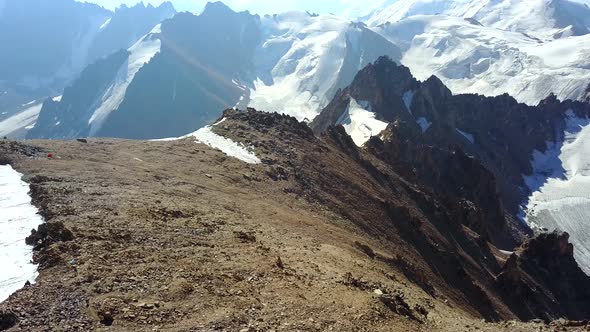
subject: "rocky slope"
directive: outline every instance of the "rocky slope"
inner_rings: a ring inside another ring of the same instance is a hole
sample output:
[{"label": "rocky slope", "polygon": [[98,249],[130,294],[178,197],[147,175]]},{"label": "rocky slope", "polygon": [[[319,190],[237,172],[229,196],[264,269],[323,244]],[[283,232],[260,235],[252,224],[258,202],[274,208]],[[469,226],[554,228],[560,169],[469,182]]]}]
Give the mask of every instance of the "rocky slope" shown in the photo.
[{"label": "rocky slope", "polygon": [[[590,279],[576,265],[566,235],[543,235],[527,241],[512,253],[500,252],[493,244],[485,222],[489,206],[500,203],[490,192],[491,174],[460,152],[418,146],[426,159],[438,158],[449,162],[449,173],[423,180],[407,173],[391,147],[397,140],[386,135],[371,139],[372,149],[359,149],[341,127],[329,127],[322,136],[315,136],[308,126],[291,117],[254,111],[242,112],[229,110],[212,130],[217,134],[252,148],[262,163],[250,165],[189,139],[161,142],[94,140],[86,142],[30,141],[35,148],[9,141],[0,142],[0,157],[25,174],[34,200],[47,222],[28,241],[36,244],[35,260],[40,264],[40,275],[35,285],[28,285],[0,305],[2,327],[15,330],[80,330],[99,329],[120,330],[292,330],[389,331],[393,329],[448,331],[452,330],[519,331],[584,326],[583,322],[561,320],[545,325],[542,321],[525,324],[513,320],[539,318],[548,322],[558,318],[588,319]],[[453,172],[467,172],[480,177],[480,181],[457,183]],[[463,186],[474,195],[458,198],[452,187],[443,191],[442,185]]]}]

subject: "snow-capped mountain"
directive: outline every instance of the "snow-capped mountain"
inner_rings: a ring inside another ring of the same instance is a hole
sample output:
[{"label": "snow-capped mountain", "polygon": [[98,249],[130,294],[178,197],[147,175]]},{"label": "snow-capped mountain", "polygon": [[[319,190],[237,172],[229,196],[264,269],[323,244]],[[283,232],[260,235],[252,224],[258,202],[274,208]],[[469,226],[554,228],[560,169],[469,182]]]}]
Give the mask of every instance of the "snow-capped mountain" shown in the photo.
[{"label": "snow-capped mountain", "polygon": [[445,15],[475,20],[485,26],[510,31],[525,33],[541,39],[549,39],[565,37],[573,35],[582,35],[590,33],[590,8],[585,4],[564,0],[409,0],[405,1],[394,1],[383,5],[363,19],[371,26],[376,26],[387,23],[395,23],[411,16],[422,15]]},{"label": "snow-capped mountain", "polygon": [[[107,58],[106,63],[116,64],[108,71],[92,69],[96,64],[88,68],[58,102],[48,101],[43,108],[38,122],[28,136],[32,138],[72,138],[80,136],[109,136],[131,138],[157,138],[181,136],[216,119],[224,108],[254,106],[262,109],[290,114],[301,120],[312,120],[331,99],[337,91],[350,83],[357,71],[383,54],[399,60],[401,54],[399,48],[375,32],[365,27],[334,16],[317,16],[296,12],[260,18],[247,12],[237,13],[220,3],[209,3],[200,16],[184,13],[164,22],[128,50],[129,59]],[[93,93],[84,93],[85,99],[73,91],[84,90],[85,82],[92,82]],[[186,31],[210,31],[206,34],[187,34]]]},{"label": "snow-capped mountain", "polygon": [[312,120],[331,99],[337,90],[343,88],[350,83],[358,71],[381,55],[387,55],[397,60],[402,56],[399,48],[361,24],[354,24],[335,16],[313,16],[299,11],[261,18],[261,28],[263,39],[262,45],[258,48],[255,58],[257,76],[251,92],[249,105],[258,109],[289,114],[301,120]]},{"label": "snow-capped mountain", "polygon": [[590,76],[590,9],[587,5],[564,0],[512,0],[490,1],[452,0],[414,0],[394,2],[364,19],[375,30],[403,49],[402,63],[410,68],[419,79],[425,79],[434,73],[454,91],[460,93],[480,93],[491,97],[507,92],[521,102],[534,105],[553,92],[561,99],[582,99]]},{"label": "snow-capped mountain", "polygon": [[77,2],[73,0],[50,1],[32,0],[3,0],[0,13],[0,44],[9,46],[0,53],[0,136],[21,137],[36,120],[32,115],[46,98],[61,95],[64,88],[89,64],[100,58],[129,47],[164,19],[173,16],[176,11],[168,1],[157,7],[140,3],[132,7],[123,6],[112,12],[93,4]]},{"label": "snow-capped mountain", "polygon": [[459,93],[478,93],[490,96],[508,93],[520,101],[534,106],[551,93],[555,93],[560,99],[582,99],[590,76],[590,34],[543,42],[522,33],[502,30],[496,28],[483,26],[476,22],[457,17],[433,15],[431,16],[413,16],[396,23],[379,26],[374,29],[402,47],[404,54],[401,63],[409,67],[418,78],[423,80],[434,74],[453,90]]}]

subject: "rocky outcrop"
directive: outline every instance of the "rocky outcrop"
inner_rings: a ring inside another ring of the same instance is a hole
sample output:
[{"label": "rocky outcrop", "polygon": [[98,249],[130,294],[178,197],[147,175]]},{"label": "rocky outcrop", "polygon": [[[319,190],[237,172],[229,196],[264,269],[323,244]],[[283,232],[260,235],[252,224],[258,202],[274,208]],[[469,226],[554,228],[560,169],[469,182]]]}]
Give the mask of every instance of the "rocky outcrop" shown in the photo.
[{"label": "rocky outcrop", "polygon": [[366,145],[367,150],[388,163],[402,176],[412,182],[417,184],[432,195],[440,197],[451,213],[453,220],[472,229],[489,241],[507,248],[511,248],[519,244],[523,234],[514,233],[509,230],[508,220],[504,216],[502,203],[496,192],[496,177],[475,158],[468,156],[457,146],[445,149],[421,143],[420,135],[414,128],[398,120],[384,131],[379,138],[372,138]]},{"label": "rocky outcrop", "polygon": [[[523,176],[532,174],[531,159],[535,150],[546,151],[546,142],[561,140],[567,111],[572,110],[578,117],[590,114],[590,103],[568,101],[562,102],[552,95],[535,107],[521,104],[507,94],[491,98],[473,94],[454,95],[438,78],[433,76],[423,82],[417,82],[406,67],[401,66],[386,58],[381,59],[362,70],[349,87],[341,91],[312,123],[315,133],[324,132],[329,125],[336,124],[338,119],[347,109],[350,99],[363,100],[379,120],[392,123],[395,129],[389,129],[381,137],[395,135],[395,139],[388,138],[389,163],[395,165],[407,164],[406,169],[413,172],[427,166],[436,173],[446,174],[454,171],[447,168],[454,166],[443,158],[431,158],[434,151],[448,151],[455,154],[454,160],[460,163],[458,156],[462,154],[475,158],[477,163],[490,173],[490,182],[495,186],[485,196],[499,195],[500,203],[493,206],[485,205],[480,207],[493,212],[488,220],[502,220],[504,213],[510,221],[508,226],[518,232],[524,231],[522,225],[515,221],[522,202],[526,200],[530,193],[523,180]],[[366,144],[371,151],[382,155],[378,141],[373,140]],[[489,202],[495,198],[475,198],[473,192],[467,200]],[[429,178],[429,172],[423,171],[416,178],[422,177],[422,182]],[[473,188],[457,184],[459,188]],[[436,186],[437,190],[450,187]],[[428,149],[420,145],[433,147]]]},{"label": "rocky outcrop", "polygon": [[549,320],[565,317],[576,320],[588,319],[590,315],[590,308],[587,303],[590,296],[590,277],[584,274],[575,261],[573,254],[573,245],[568,241],[570,236],[566,233],[542,233],[528,241],[508,259],[497,279],[498,285],[507,301],[522,304],[519,308],[519,316],[523,319],[530,319],[537,317]]}]

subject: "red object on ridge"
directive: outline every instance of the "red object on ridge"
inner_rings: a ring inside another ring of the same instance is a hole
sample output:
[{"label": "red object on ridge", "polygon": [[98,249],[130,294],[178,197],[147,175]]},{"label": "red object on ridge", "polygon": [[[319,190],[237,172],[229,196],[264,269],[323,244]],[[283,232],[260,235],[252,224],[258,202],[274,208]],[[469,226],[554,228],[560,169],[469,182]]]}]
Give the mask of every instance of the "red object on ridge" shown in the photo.
[{"label": "red object on ridge", "polygon": [[50,153],[46,156],[49,158],[53,158],[53,154]]}]

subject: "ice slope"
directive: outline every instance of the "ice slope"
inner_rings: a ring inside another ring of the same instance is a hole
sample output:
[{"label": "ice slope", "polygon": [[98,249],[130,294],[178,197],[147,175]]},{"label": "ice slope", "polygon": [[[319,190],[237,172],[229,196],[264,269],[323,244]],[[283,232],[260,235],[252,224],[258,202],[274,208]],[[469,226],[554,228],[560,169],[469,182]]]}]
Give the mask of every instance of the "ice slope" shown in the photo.
[{"label": "ice slope", "polygon": [[158,53],[160,52],[161,42],[158,36],[160,25],[158,24],[152,31],[143,37],[134,45],[128,49],[129,53],[128,60],[121,67],[116,78],[107,89],[101,99],[95,103],[96,107],[93,111],[88,123],[90,126],[90,136],[94,135],[100,128],[109,114],[117,109],[123,100],[128,87],[133,80],[138,71]]},{"label": "ice slope", "polygon": [[372,112],[371,107],[367,101],[357,101],[351,97],[347,110],[336,123],[342,125],[353,140],[357,146],[361,146],[368,141],[371,137],[379,135],[387,127],[388,123],[380,120],[376,119],[376,114]]},{"label": "ice slope", "polygon": [[408,17],[399,22],[374,28],[378,32],[401,47],[404,52],[401,62],[410,68],[417,79],[424,80],[433,74],[437,76],[455,93],[476,93],[492,96],[508,93],[521,102],[534,105],[553,92],[561,99],[582,99],[590,74],[590,35],[581,36],[543,42],[519,32],[507,31],[479,25],[462,18],[443,15],[424,15]]},{"label": "ice slope", "polygon": [[0,267],[0,301],[4,301],[8,296],[22,287],[27,281],[34,282],[37,275],[36,266],[31,263],[33,249],[25,244],[25,239],[33,229],[43,222],[42,218],[37,214],[37,209],[31,205],[31,199],[28,194],[29,188],[27,184],[21,180],[21,175],[8,165],[0,165],[0,235]]},{"label": "ice slope", "polygon": [[255,56],[257,71],[257,77],[253,84],[249,105],[260,110],[289,114],[301,120],[312,120],[327,103],[331,100],[337,89],[346,87],[350,83],[358,71],[381,55],[388,55],[393,58],[399,58],[399,51],[397,47],[378,35],[359,24],[354,24],[347,20],[333,15],[312,16],[303,12],[289,12],[284,14],[262,17],[261,22],[263,41]]},{"label": "ice slope", "polygon": [[37,104],[26,108],[20,112],[0,122],[0,137],[7,136],[13,138],[22,138],[26,133],[36,122],[42,107],[42,103]]},{"label": "ice slope", "polygon": [[577,118],[570,111],[566,124],[563,142],[556,144],[548,142],[548,150],[544,153],[536,152],[532,161],[534,175],[525,177],[525,181],[533,192],[525,209],[526,213],[526,221],[535,228],[558,229],[569,233],[575,248],[575,257],[581,267],[586,273],[590,275],[590,125],[590,119]]}]

